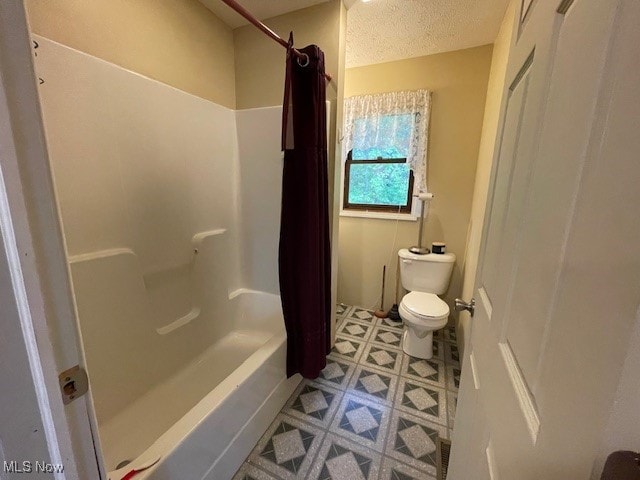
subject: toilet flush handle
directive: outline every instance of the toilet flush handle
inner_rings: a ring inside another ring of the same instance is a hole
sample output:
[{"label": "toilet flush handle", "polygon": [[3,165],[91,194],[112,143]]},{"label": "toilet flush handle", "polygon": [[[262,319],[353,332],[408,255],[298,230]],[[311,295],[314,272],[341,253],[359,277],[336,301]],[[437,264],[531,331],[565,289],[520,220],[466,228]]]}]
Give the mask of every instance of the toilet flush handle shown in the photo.
[{"label": "toilet flush handle", "polygon": [[402,262],[405,264],[411,264],[412,262],[412,260],[408,259],[402,259]]},{"label": "toilet flush handle", "polygon": [[475,307],[475,298],[472,298],[470,302],[465,302],[461,299],[456,297],[455,302],[455,310],[459,312],[461,311],[465,311],[465,310],[469,312],[471,317],[475,316],[474,315]]}]

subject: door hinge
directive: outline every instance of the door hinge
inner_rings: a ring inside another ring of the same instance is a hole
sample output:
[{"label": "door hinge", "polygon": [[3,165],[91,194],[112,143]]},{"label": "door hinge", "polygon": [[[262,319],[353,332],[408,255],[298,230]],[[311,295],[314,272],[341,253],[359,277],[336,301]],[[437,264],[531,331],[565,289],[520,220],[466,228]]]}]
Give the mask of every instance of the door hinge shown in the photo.
[{"label": "door hinge", "polygon": [[59,382],[63,403],[65,405],[67,405],[88,392],[88,377],[85,370],[78,365],[77,365],[59,374]]}]

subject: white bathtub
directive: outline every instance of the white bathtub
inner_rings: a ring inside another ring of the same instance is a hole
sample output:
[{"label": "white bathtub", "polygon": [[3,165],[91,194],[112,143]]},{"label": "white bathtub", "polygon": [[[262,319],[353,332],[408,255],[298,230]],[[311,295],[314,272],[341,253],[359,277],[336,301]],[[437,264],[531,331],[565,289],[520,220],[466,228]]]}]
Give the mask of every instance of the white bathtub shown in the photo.
[{"label": "white bathtub", "polygon": [[149,442],[150,437],[157,437],[146,450],[121,469],[109,472],[110,480],[118,480],[130,470],[152,458],[162,457],[160,462],[149,470],[136,476],[136,480],[199,480],[203,479],[220,480],[230,479],[300,381],[299,375],[286,380],[286,337],[279,296],[255,291],[240,290],[231,295],[235,316],[234,329],[206,350],[186,367],[136,401],[100,428],[103,447],[109,450],[109,457],[127,459],[127,452],[139,450],[141,443]]}]

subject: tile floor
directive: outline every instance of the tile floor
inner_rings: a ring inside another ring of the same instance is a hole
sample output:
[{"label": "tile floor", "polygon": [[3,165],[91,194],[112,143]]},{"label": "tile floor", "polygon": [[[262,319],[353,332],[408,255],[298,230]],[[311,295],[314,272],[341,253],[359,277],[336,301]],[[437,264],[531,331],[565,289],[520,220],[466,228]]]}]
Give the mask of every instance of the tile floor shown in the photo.
[{"label": "tile floor", "polygon": [[436,444],[439,437],[450,438],[454,420],[460,374],[459,355],[454,328],[448,327],[434,334],[434,357],[430,360],[422,360],[405,355],[401,349],[402,324],[374,317],[369,310],[338,304],[337,335],[335,346],[319,379],[303,380],[235,476],[233,480],[283,480],[296,479],[329,480],[433,480],[436,474]]}]

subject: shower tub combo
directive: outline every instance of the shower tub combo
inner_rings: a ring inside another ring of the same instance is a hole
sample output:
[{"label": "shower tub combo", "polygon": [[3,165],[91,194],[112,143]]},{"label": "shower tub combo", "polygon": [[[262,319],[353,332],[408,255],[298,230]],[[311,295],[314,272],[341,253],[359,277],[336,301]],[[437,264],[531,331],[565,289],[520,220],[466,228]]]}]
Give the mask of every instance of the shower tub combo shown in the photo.
[{"label": "shower tub combo", "polygon": [[236,112],[38,36],[39,46],[36,62],[37,75],[45,80],[40,92],[48,144],[69,259],[84,353],[98,429],[94,440],[100,447],[104,471],[111,480],[120,480],[130,469],[160,457],[160,461],[135,479],[230,479],[300,381],[300,377],[286,378],[286,339],[277,282],[277,253],[282,161],[279,146],[279,107]]},{"label": "shower tub combo", "polygon": [[[188,265],[142,275],[138,257],[132,250],[119,249],[72,257],[70,261],[96,411],[105,466],[111,480],[118,480],[136,466],[160,457],[157,466],[136,476],[141,479],[225,479],[231,477],[299,382],[299,377],[285,379],[286,338],[279,296],[240,288],[228,295],[223,283],[207,277],[207,272],[221,269],[226,261],[213,252],[225,250],[225,230],[196,235],[194,259]],[[200,299],[186,314],[169,324],[153,325],[152,302],[137,300],[152,298],[156,289],[166,293],[161,276],[177,275],[184,269],[191,275],[193,299]]]}]

